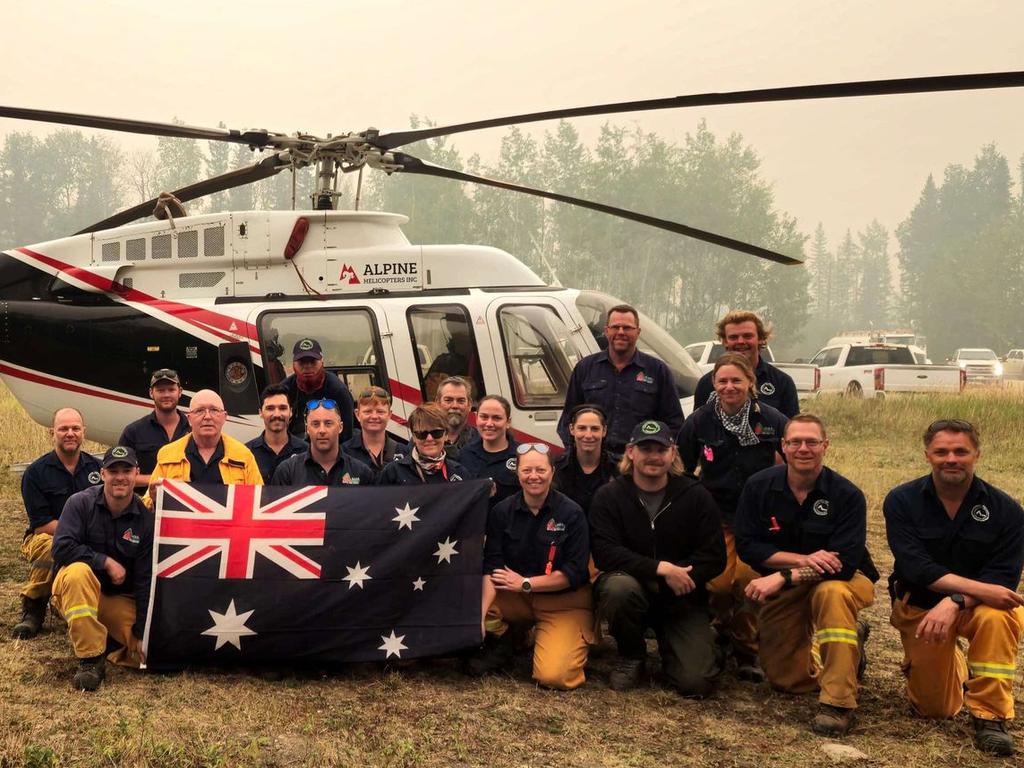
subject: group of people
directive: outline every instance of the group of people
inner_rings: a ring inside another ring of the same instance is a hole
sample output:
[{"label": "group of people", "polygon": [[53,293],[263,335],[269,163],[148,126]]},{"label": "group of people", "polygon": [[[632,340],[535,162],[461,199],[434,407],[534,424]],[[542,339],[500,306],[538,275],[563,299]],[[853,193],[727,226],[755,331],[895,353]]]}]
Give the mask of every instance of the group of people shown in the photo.
[{"label": "group of people", "polygon": [[[869,627],[858,614],[873,601],[878,574],[866,545],[866,500],[857,486],[824,464],[829,445],[825,423],[800,411],[792,379],[759,357],[770,332],[753,312],[729,312],[717,325],[726,352],[698,385],[694,412],[684,420],[671,373],[661,361],[638,350],[639,314],[623,304],[608,312],[605,349],[580,361],[572,375],[559,429],[566,447],[559,457],[549,443],[515,441],[509,402],[499,395],[476,396],[471,381],[453,375],[439,382],[434,399],[408,414],[409,444],[390,438],[391,402],[388,391],[371,385],[352,399],[342,381],[324,368],[322,350],[314,338],[294,345],[294,374],[261,393],[262,435],[244,445],[223,432],[227,414],[217,393],[203,389],[193,396],[186,416],[177,410],[182,384],[174,370],[159,370],[150,379],[154,412],[131,424],[100,462],[81,450],[85,421],[73,407],[56,411],[52,430],[54,449],[27,468],[21,485],[29,521],[22,550],[31,567],[14,636],[27,639],[39,632],[49,599],[65,619],[79,665],[74,685],[94,691],[104,679],[105,662],[138,665],[150,577],[153,490],[167,477],[197,483],[303,485],[445,483],[486,477],[492,483],[482,571],[481,647],[465,664],[474,675],[499,670],[532,644],[533,678],[546,687],[569,690],[584,684],[588,650],[605,626],[618,647],[609,687],[626,691],[647,675],[647,629],[655,632],[664,683],[685,696],[709,696],[733,657],[736,677],[795,693],[819,693],[813,731],[831,736],[846,734],[854,719]],[[908,698],[919,715],[952,717],[967,703],[978,748],[1001,755],[1015,750],[1005,722],[1014,717],[1012,687],[1024,617],[1024,600],[1016,591],[1024,562],[1024,511],[1014,499],[975,475],[981,440],[977,426],[953,418],[928,425],[923,440],[929,474],[891,490],[882,506],[895,566],[889,580],[892,624],[902,635]]]}]

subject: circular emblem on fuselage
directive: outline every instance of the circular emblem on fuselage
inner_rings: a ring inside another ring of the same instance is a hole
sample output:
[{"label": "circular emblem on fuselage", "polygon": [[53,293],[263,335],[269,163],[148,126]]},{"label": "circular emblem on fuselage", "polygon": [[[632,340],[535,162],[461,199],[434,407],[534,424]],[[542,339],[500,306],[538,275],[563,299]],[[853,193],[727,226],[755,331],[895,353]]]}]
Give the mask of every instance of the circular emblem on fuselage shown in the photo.
[{"label": "circular emblem on fuselage", "polygon": [[128,453],[127,447],[119,446],[115,446],[111,451],[111,456],[115,458],[123,458],[127,457]]},{"label": "circular emblem on fuselage", "polygon": [[310,339],[303,339],[299,342],[298,346],[300,350],[307,351],[311,350],[313,347],[313,341]]},{"label": "circular emblem on fuselage", "polygon": [[814,513],[819,516],[828,516],[830,504],[827,499],[819,499],[814,502],[812,509]]},{"label": "circular emblem on fuselage", "polygon": [[517,458],[509,458],[506,462],[506,468],[511,471],[516,471],[517,467]]},{"label": "circular emblem on fuselage", "polygon": [[660,428],[657,422],[653,421],[645,421],[641,426],[641,432],[649,435],[658,433]]},{"label": "circular emblem on fuselage", "polygon": [[983,505],[980,504],[973,507],[970,514],[973,519],[978,522],[987,522],[990,518],[990,511]]},{"label": "circular emblem on fuselage", "polygon": [[765,382],[760,385],[759,389],[762,394],[766,396],[770,396],[774,394],[776,390],[775,386],[770,382]]},{"label": "circular emblem on fuselage", "polygon": [[94,471],[90,472],[87,479],[92,484],[99,484],[101,481],[101,476],[99,472]]}]

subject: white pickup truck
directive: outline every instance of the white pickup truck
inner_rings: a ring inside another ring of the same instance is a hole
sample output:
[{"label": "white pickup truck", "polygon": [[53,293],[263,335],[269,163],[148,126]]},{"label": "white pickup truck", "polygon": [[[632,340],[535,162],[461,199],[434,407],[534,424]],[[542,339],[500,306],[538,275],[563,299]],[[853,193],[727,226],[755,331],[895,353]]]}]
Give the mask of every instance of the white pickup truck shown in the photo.
[{"label": "white pickup truck", "polygon": [[964,372],[956,366],[925,365],[915,364],[912,350],[906,345],[898,345],[871,343],[848,343],[824,347],[812,358],[811,363],[817,365],[820,372],[820,392],[839,392],[860,398],[868,393],[877,397],[884,397],[886,393],[919,393],[958,392],[963,389],[965,382]]},{"label": "white pickup truck", "polygon": [[[770,347],[766,346],[761,349],[760,354],[766,362],[787,373],[794,381],[799,397],[806,397],[817,392],[819,385],[817,366],[811,364],[791,363],[780,363],[775,361]],[[687,345],[685,349],[695,361],[703,374],[712,370],[716,361],[726,352],[724,347],[719,341],[704,341]]]}]

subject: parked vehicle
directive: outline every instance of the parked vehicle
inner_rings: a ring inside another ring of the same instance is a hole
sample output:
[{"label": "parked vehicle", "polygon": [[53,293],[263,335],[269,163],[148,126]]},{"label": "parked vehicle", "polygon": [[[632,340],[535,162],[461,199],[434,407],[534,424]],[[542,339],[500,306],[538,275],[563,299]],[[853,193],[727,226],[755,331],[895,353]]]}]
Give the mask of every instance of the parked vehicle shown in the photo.
[{"label": "parked vehicle", "polygon": [[845,343],[826,347],[820,350],[811,361],[820,370],[820,392],[840,392],[860,398],[868,392],[879,398],[887,393],[940,392],[959,392],[965,384],[965,373],[955,366],[916,365],[913,351],[909,346],[868,343]]},{"label": "parked vehicle", "polygon": [[[859,343],[869,344],[867,343],[909,346],[914,353],[915,357],[927,358],[927,340],[925,336],[918,334],[911,329],[870,329],[868,330],[844,330],[827,342],[825,347],[831,347],[846,343],[854,344]],[[925,365],[924,358],[918,362]],[[926,364],[932,364],[929,359]]]},{"label": "parked vehicle", "polygon": [[1004,379],[1024,379],[1024,349],[1011,349],[1003,359],[1003,375]]},{"label": "parked vehicle", "polygon": [[[806,397],[817,392],[819,385],[819,378],[816,366],[805,363],[786,363],[776,362],[770,347],[766,346],[761,349],[760,354],[768,363],[785,372],[793,378],[799,397]],[[691,344],[684,348],[695,361],[702,374],[712,370],[716,361],[726,351],[723,345],[717,341],[704,341]]]},{"label": "parked vehicle", "polygon": [[993,350],[986,348],[961,348],[956,350],[951,362],[964,371],[968,382],[980,382],[993,383],[1002,381],[1004,370],[1003,365]]}]

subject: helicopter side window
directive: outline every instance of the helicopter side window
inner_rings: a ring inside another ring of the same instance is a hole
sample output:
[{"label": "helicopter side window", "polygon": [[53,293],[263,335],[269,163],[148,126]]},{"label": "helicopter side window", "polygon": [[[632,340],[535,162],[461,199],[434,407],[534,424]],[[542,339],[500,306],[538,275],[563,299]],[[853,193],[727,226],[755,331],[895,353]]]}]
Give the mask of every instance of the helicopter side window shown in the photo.
[{"label": "helicopter side window", "polygon": [[571,373],[580,358],[571,341],[569,329],[551,307],[536,305],[515,305],[502,307],[499,311],[499,322],[504,352],[516,403],[520,408],[563,407]]},{"label": "helicopter side window", "polygon": [[[310,311],[273,311],[263,313],[258,320],[267,384],[277,383],[292,372],[291,354],[296,342],[304,338],[315,338],[322,346],[325,367],[340,376],[354,393],[372,385],[387,388],[387,377],[379,347],[379,336],[372,313],[364,308]],[[375,352],[367,356],[368,348]]]},{"label": "helicopter side window", "polygon": [[457,305],[432,305],[411,308],[407,313],[414,354],[416,358],[422,396],[425,402],[434,400],[437,388],[441,381],[450,376],[462,376],[470,379],[474,385],[474,395],[477,399],[486,392],[481,374],[475,337],[468,313],[464,307]]}]

